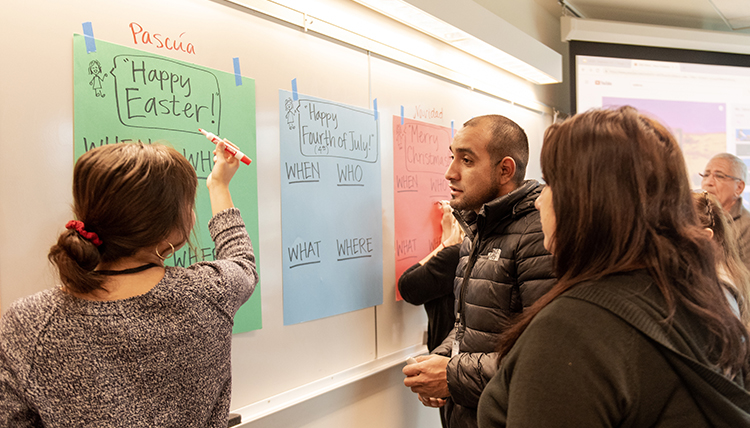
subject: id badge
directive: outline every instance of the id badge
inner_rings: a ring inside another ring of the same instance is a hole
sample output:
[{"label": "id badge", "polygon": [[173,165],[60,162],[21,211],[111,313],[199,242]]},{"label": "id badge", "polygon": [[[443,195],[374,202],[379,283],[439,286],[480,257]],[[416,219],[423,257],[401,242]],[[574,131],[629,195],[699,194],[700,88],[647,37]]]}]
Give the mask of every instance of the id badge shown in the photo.
[{"label": "id badge", "polygon": [[451,357],[455,357],[459,352],[459,344],[458,340],[454,339],[452,342],[452,348]]}]

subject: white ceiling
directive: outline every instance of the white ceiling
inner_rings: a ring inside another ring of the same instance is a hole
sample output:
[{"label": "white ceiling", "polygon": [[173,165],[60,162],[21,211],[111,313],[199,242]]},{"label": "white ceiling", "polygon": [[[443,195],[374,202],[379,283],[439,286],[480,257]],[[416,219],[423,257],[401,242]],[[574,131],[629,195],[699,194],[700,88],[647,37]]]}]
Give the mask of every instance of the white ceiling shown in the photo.
[{"label": "white ceiling", "polygon": [[[738,33],[750,33],[750,0],[561,0],[581,13],[585,19],[593,19],[700,29]],[[534,0],[555,15],[562,15],[562,8],[560,0]]]}]

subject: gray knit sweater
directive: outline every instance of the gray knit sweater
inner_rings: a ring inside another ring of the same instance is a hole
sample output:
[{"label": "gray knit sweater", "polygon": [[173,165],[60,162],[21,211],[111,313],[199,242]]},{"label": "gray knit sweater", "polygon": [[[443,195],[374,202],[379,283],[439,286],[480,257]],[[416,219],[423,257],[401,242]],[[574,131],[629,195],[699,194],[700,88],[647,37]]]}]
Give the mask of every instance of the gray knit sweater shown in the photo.
[{"label": "gray knit sweater", "polygon": [[102,302],[78,299],[57,289],[47,290],[17,301],[0,319],[0,427],[226,427],[231,395],[231,332],[234,314],[250,296],[258,281],[253,250],[238,209],[234,208],[218,213],[209,223],[209,230],[216,245],[216,261],[196,263],[188,268],[167,268],[164,278],[148,293],[128,299]]}]

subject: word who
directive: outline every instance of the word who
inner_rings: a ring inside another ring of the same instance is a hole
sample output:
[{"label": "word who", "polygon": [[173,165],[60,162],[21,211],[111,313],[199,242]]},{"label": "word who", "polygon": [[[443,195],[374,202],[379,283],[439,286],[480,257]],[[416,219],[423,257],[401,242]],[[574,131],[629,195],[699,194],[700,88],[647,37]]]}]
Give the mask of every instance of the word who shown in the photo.
[{"label": "word who", "polygon": [[361,166],[359,165],[343,164],[345,165],[337,164],[337,170],[338,184],[339,186],[352,185],[357,185],[362,186],[363,170]]},{"label": "word who", "polygon": [[438,193],[449,194],[450,192],[449,182],[443,178],[430,178],[430,189],[433,194]]}]

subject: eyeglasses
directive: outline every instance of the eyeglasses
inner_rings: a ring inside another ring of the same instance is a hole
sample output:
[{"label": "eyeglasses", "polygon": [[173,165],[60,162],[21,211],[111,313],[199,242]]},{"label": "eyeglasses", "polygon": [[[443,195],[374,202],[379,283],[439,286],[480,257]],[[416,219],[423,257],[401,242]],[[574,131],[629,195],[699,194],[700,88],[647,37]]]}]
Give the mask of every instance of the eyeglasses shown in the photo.
[{"label": "eyeglasses", "polygon": [[705,179],[709,178],[712,174],[717,180],[722,180],[731,179],[737,181],[742,181],[740,178],[732,176],[719,172],[707,172],[703,173],[699,173],[699,176]]}]

